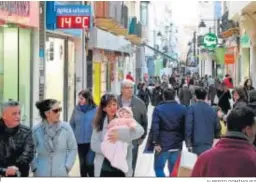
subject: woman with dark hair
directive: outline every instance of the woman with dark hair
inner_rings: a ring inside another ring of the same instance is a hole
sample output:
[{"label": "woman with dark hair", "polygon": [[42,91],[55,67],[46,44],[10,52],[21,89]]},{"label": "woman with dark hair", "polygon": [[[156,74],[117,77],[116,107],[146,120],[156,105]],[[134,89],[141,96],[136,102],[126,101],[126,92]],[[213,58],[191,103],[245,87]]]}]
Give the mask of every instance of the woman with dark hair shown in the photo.
[{"label": "woman with dark hair", "polygon": [[232,93],[234,103],[233,108],[244,106],[248,105],[247,104],[247,97],[245,92],[243,88],[244,87],[238,87],[234,89]]},{"label": "woman with dark hair", "polygon": [[83,90],[79,92],[78,96],[79,98],[77,106],[74,108],[73,113],[70,120],[70,124],[74,132],[76,139],[78,147],[79,160],[80,166],[80,173],[81,177],[93,177],[94,175],[93,162],[94,154],[90,149],[90,144],[92,133],[92,125],[94,118],[96,114],[96,106],[95,104],[90,90]]},{"label": "woman with dark hair", "polygon": [[231,108],[230,102],[229,99],[231,99],[231,95],[228,87],[225,83],[221,83],[221,84],[217,90],[218,103],[217,103],[219,107],[220,107],[222,112],[225,114],[229,113],[228,112]]},{"label": "woman with dark hair", "polygon": [[36,103],[36,107],[38,108],[42,121],[40,124],[36,125],[33,129],[33,134],[35,145],[35,155],[34,159],[32,163],[32,171],[36,177],[67,177],[73,166],[74,165],[77,153],[77,146],[75,137],[69,123],[60,121],[60,113],[62,110],[58,101],[53,99],[47,99]]},{"label": "woman with dark hair", "polygon": [[101,145],[104,140],[105,135],[107,131],[107,127],[110,122],[116,117],[116,113],[118,108],[118,100],[114,95],[110,94],[106,94],[102,96],[93,125],[93,132],[91,140],[91,149],[96,153],[94,161],[94,173],[95,177],[124,177],[126,176],[131,177],[133,173],[132,168],[132,147],[133,149],[132,141],[140,138],[144,133],[144,129],[137,123],[135,129],[124,128],[116,130],[112,130],[108,136],[110,143],[114,143],[119,140],[128,143],[127,158],[128,167],[129,169],[125,175],[121,170],[112,167],[110,163],[104,156],[101,149]]},{"label": "woman with dark hair", "polygon": [[245,94],[246,94],[247,100],[248,102],[250,100],[249,95],[249,91],[254,90],[254,87],[252,85],[252,80],[250,79],[246,79],[246,81],[244,83],[244,88],[243,86],[244,90]]},{"label": "woman with dark hair", "polygon": [[[247,106],[247,98],[245,93],[243,87],[236,87],[232,92],[233,101],[234,101],[233,109],[236,108],[240,107]],[[224,120],[225,121],[226,121],[229,114],[231,110],[230,110],[226,113],[218,114],[220,118]]]}]

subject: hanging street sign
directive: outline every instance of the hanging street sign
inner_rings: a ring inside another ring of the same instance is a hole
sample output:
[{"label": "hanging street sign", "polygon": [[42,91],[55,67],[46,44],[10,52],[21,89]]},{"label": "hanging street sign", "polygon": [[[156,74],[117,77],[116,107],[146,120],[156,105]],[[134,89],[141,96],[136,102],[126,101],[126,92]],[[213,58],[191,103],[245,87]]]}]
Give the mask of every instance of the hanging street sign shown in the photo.
[{"label": "hanging street sign", "polygon": [[240,44],[242,48],[250,48],[250,38],[247,33],[243,33],[245,34],[240,38]]},{"label": "hanging street sign", "polygon": [[207,50],[212,50],[216,48],[218,44],[218,40],[217,36],[213,33],[210,33],[206,34],[203,38],[203,44],[204,48],[209,49]]}]

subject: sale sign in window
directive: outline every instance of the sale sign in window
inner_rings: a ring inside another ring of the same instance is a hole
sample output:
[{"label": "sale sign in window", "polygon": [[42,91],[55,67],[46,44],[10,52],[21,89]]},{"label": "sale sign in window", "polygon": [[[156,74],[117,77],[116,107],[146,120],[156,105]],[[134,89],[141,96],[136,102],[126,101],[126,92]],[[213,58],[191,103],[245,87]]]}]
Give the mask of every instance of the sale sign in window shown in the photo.
[{"label": "sale sign in window", "polygon": [[89,29],[90,27],[91,10],[91,6],[79,5],[59,5],[57,6],[56,7],[56,28],[59,29]]}]

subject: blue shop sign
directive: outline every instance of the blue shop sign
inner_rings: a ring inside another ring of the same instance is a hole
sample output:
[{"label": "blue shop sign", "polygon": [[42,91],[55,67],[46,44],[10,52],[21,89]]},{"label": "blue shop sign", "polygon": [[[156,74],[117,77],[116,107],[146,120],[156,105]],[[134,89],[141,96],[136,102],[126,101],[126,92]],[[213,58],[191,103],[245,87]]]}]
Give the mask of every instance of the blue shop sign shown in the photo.
[{"label": "blue shop sign", "polygon": [[81,5],[71,4],[67,4],[63,1],[64,2],[56,1],[46,1],[46,29],[54,31],[56,30],[59,31],[75,36],[81,36],[82,30],[76,29],[56,29],[56,23],[57,16],[90,16],[91,19],[91,6]]}]

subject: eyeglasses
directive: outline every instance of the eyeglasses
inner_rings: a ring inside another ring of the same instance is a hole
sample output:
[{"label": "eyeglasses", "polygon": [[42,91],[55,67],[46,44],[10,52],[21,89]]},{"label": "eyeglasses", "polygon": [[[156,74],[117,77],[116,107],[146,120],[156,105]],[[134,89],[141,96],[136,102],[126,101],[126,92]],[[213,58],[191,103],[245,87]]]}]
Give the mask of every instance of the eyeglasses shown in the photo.
[{"label": "eyeglasses", "polygon": [[129,90],[128,89],[132,90],[134,88],[132,87],[127,87],[129,86],[123,88],[125,89]]},{"label": "eyeglasses", "polygon": [[56,114],[60,112],[62,112],[62,108],[56,108],[58,109],[53,109],[52,112],[54,112]]}]

